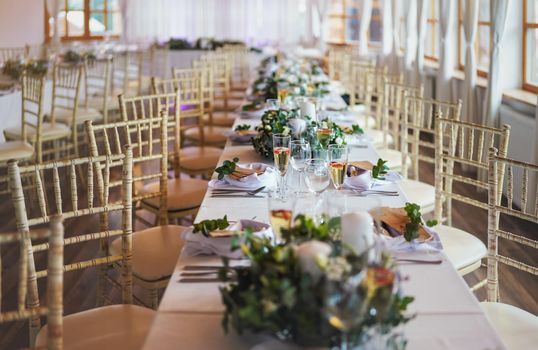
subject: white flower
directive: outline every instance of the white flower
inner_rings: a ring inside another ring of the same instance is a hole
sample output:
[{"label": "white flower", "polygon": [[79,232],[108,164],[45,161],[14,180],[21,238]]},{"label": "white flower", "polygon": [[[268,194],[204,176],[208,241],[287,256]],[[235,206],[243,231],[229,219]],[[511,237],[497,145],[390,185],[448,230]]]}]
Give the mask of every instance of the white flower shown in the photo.
[{"label": "white flower", "polygon": [[298,257],[300,266],[302,271],[311,275],[312,278],[316,281],[322,276],[323,272],[319,265],[319,261],[327,260],[332,250],[331,246],[329,244],[319,241],[315,240],[311,240],[303,243],[299,245],[296,249],[296,253]]},{"label": "white flower", "polygon": [[290,132],[291,131],[289,127],[285,126],[284,125],[283,132],[281,132],[285,135],[288,135]]},{"label": "white flower", "polygon": [[270,131],[272,130],[270,129],[272,129],[270,125],[266,125],[265,128],[265,130]]},{"label": "white flower", "polygon": [[321,124],[322,128],[328,128],[328,125],[326,121],[323,121]]},{"label": "white flower", "polygon": [[343,139],[341,137],[337,137],[335,140],[335,142],[337,145],[341,145],[343,143]]},{"label": "white flower", "polygon": [[328,279],[336,281],[342,280],[345,274],[349,273],[351,270],[351,266],[344,257],[339,256],[334,258],[329,259],[328,264],[326,268],[326,275]]},{"label": "white flower", "polygon": [[374,242],[374,229],[373,220],[370,214],[365,211],[360,212],[348,213],[342,215],[341,219],[342,233],[342,242],[353,250],[357,254],[362,254],[373,246]]}]

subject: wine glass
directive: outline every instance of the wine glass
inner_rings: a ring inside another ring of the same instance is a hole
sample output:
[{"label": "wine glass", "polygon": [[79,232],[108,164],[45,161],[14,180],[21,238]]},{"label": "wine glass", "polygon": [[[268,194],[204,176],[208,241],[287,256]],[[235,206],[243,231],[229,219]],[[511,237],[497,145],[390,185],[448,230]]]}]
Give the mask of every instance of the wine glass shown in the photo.
[{"label": "wine glass", "polygon": [[278,173],[278,182],[277,184],[278,194],[281,198],[285,198],[286,177],[290,156],[290,148],[291,136],[284,134],[273,134],[273,152],[275,168],[277,169]]},{"label": "wine glass", "polygon": [[302,174],[306,167],[306,163],[311,157],[311,152],[310,145],[307,141],[301,140],[292,140],[291,143],[291,156],[290,161],[293,168],[298,172],[299,176],[299,184],[297,192],[301,192],[303,185],[302,187],[303,178]]},{"label": "wine glass", "polygon": [[266,108],[269,110],[279,110],[280,108],[280,101],[277,99],[267,99],[266,102]]},{"label": "wine glass", "polygon": [[324,149],[327,150],[331,140],[333,136],[333,130],[325,124],[321,123],[320,127],[317,128],[316,132],[316,136],[320,146]]},{"label": "wine glass", "polygon": [[331,178],[334,186],[336,190],[341,190],[346,174],[349,152],[349,148],[345,145],[330,144],[328,148],[329,159],[329,163]]},{"label": "wine glass", "polygon": [[363,269],[360,273],[347,277],[342,280],[328,280],[325,286],[324,295],[324,313],[330,325],[337,329],[341,332],[341,343],[339,349],[344,350],[348,350],[348,332],[359,324],[364,321],[368,306],[366,291],[362,288],[361,284],[367,275]]},{"label": "wine glass", "polygon": [[287,196],[285,199],[279,196],[278,192],[269,191],[268,196],[269,220],[271,225],[272,231],[274,235],[275,243],[278,243],[282,241],[282,229],[290,229],[293,221],[293,213],[296,201],[295,196]]},{"label": "wine glass", "polygon": [[330,182],[329,172],[326,161],[323,159],[316,158],[308,160],[306,165],[305,172],[305,179],[307,186],[311,192],[315,193],[317,197],[329,186]]}]

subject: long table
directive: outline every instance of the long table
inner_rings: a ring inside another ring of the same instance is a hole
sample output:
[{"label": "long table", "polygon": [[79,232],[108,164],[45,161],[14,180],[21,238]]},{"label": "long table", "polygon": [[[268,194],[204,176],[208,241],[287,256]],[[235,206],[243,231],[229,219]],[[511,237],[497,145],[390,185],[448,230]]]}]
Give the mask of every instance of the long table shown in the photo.
[{"label": "long table", "polygon": [[[442,263],[438,265],[414,264],[403,264],[398,266],[400,273],[407,277],[401,285],[404,293],[415,297],[415,301],[411,303],[409,311],[417,316],[402,328],[409,342],[407,349],[505,349],[504,345],[487,319],[478,302],[463,279],[441,252]],[[220,283],[178,283],[180,274],[185,265],[214,265],[222,262],[218,256],[189,256],[181,254],[172,277],[162,299],[158,312],[146,341],[144,349],[293,349],[293,347],[276,343],[266,336],[248,335],[238,336],[232,329],[229,334],[225,334],[221,325],[222,314],[224,310],[219,291]],[[268,222],[267,200],[263,198],[210,198],[211,189],[208,189],[195,222],[220,217],[226,214],[230,220],[235,220],[255,217],[258,221]],[[241,162],[267,162],[255,153],[252,146],[233,145],[229,140],[218,163],[238,156]],[[386,189],[399,190],[399,197],[380,197],[382,206],[403,207],[406,201],[406,195],[397,184],[390,184]],[[349,159],[377,161],[377,152],[369,144],[367,148],[351,148]],[[348,208],[360,210],[368,206],[368,197],[349,197],[347,201]],[[260,122],[238,118],[236,124],[251,124],[255,125]],[[266,345],[254,347],[262,342]]]}]

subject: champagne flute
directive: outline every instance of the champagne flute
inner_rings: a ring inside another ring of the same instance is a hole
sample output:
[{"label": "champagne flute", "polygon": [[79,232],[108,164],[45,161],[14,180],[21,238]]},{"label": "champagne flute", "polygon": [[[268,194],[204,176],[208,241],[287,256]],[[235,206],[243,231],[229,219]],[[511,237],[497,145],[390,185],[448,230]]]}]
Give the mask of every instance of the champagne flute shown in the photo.
[{"label": "champagne flute", "polygon": [[320,145],[323,149],[327,150],[333,135],[333,130],[329,127],[325,125],[327,124],[322,123],[320,127],[317,128],[316,132],[316,136]]},{"label": "champagne flute", "polygon": [[291,143],[291,156],[290,161],[293,168],[298,172],[299,176],[299,184],[297,192],[301,192],[303,187],[302,184],[303,180],[303,176],[302,176],[307,164],[306,165],[307,160],[311,158],[311,152],[310,145],[307,141],[301,140],[292,140]]},{"label": "champagne flute", "polygon": [[329,157],[329,165],[331,178],[334,186],[336,190],[341,190],[346,174],[347,167],[348,161],[349,150],[347,146],[343,145],[331,144],[328,149]]},{"label": "champagne flute", "polygon": [[277,192],[270,191],[268,195],[269,219],[276,244],[282,242],[282,230],[291,228],[293,217],[293,212],[295,205],[296,198],[292,196],[288,196],[287,198],[281,198]]},{"label": "champagne flute", "polygon": [[277,185],[278,190],[278,194],[281,198],[285,198],[286,177],[290,156],[290,148],[291,136],[283,134],[273,134],[273,152],[275,168],[277,169],[278,173],[278,181]]}]

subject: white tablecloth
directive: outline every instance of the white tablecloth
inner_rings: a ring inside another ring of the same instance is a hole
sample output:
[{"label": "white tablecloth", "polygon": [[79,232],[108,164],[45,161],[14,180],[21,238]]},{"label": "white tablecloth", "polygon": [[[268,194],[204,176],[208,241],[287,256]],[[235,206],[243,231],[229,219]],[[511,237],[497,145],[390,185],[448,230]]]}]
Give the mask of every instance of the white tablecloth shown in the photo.
[{"label": "white tablecloth", "polygon": [[[405,332],[409,342],[408,349],[504,349],[505,347],[490,324],[476,299],[463,279],[441,253],[443,261],[440,265],[400,265],[399,269],[402,275],[409,278],[402,285],[404,293],[416,297],[410,307],[410,312],[415,313],[418,317],[405,325]],[[153,325],[145,345],[144,349],[250,349],[255,345],[271,339],[264,337],[239,337],[234,334],[224,336],[221,324],[223,308],[218,288],[221,283],[179,283],[180,274],[184,265],[214,265],[220,263],[220,258],[213,256],[194,257],[183,254],[180,258],[160,305],[158,315]],[[196,221],[221,217],[226,214],[230,220],[235,220],[255,217],[258,221],[268,222],[267,200],[263,198],[211,198],[208,191],[199,211]],[[226,146],[219,162],[239,156],[241,162],[257,162],[264,161],[253,151],[252,146],[232,146],[230,141]],[[350,159],[376,161],[378,157],[374,149],[370,146],[366,148],[351,148]],[[383,206],[402,207],[406,200],[405,195],[396,183],[391,187],[400,191],[400,197],[379,197]],[[353,197],[348,200],[348,208],[365,208],[370,197]],[[237,124],[251,123],[256,125],[258,121],[236,120]],[[268,348],[287,348],[271,343]]]}]

